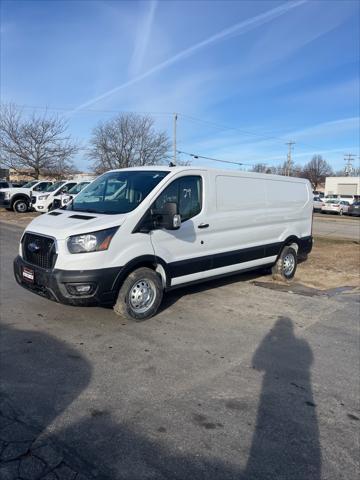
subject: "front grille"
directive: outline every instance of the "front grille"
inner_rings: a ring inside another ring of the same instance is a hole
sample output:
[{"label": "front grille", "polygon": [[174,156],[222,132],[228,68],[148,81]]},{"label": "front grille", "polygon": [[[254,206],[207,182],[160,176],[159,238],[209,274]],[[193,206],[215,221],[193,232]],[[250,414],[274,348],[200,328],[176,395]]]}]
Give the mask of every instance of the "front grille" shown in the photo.
[{"label": "front grille", "polygon": [[53,209],[56,209],[61,207],[61,200],[59,199],[54,199],[53,202]]},{"label": "front grille", "polygon": [[42,268],[49,269],[53,268],[56,260],[56,251],[54,239],[47,237],[34,234],[30,233],[25,233],[22,241],[23,259],[32,264],[38,266]]},{"label": "front grille", "polygon": [[4,200],[5,198],[5,192],[0,192],[0,200]]},{"label": "front grille", "polygon": [[34,204],[36,203],[37,197],[36,196],[32,196],[31,199],[31,203]]}]

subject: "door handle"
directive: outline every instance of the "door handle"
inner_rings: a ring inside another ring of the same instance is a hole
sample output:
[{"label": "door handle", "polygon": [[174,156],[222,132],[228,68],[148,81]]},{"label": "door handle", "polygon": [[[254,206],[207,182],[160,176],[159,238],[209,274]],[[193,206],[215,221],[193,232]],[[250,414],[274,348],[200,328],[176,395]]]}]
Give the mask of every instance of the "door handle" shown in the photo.
[{"label": "door handle", "polygon": [[201,229],[208,228],[209,226],[210,225],[206,223],[202,223],[198,225],[198,228]]}]

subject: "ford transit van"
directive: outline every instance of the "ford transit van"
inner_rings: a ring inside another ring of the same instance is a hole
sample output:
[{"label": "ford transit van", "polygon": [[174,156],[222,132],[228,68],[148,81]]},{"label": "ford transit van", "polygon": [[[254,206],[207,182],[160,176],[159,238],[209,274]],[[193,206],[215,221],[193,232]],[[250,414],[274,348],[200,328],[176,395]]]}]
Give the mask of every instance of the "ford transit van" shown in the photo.
[{"label": "ford transit van", "polygon": [[119,315],[136,319],[146,319],[155,314],[161,303],[164,292],[185,285],[262,267],[272,267],[274,275],[290,280],[295,274],[298,257],[308,255],[312,247],[312,221],[313,197],[310,183],[303,179],[263,174],[184,167],[143,167],[110,171],[100,176],[79,193],[65,209],[58,209],[34,219],[27,227],[22,236],[18,256],[14,262],[15,278],[20,285],[33,292],[62,303],[74,305],[111,304]]}]

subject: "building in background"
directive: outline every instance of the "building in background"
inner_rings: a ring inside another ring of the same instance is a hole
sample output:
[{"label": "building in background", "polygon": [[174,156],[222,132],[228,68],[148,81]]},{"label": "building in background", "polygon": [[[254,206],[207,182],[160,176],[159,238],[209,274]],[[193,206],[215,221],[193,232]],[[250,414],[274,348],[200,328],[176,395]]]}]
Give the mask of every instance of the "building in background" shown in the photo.
[{"label": "building in background", "polygon": [[9,179],[10,173],[8,168],[0,168],[0,179],[3,180],[9,181]]},{"label": "building in background", "polygon": [[360,195],[360,177],[343,176],[341,177],[326,177],[325,184],[325,195],[337,195],[341,196],[354,195]]},{"label": "building in background", "polygon": [[74,173],[71,177],[71,179],[78,182],[87,181],[92,181],[96,178],[96,174],[78,172],[76,173]]}]

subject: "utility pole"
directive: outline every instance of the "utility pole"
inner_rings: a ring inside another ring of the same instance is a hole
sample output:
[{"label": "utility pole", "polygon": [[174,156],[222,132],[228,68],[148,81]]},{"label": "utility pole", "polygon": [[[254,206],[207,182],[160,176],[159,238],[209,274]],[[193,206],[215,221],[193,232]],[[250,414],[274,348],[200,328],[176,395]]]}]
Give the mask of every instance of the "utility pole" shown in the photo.
[{"label": "utility pole", "polygon": [[288,145],[288,150],[286,166],[286,170],[285,174],[286,176],[290,176],[292,164],[292,146],[296,144],[295,143],[294,141],[290,141],[285,144]]},{"label": "utility pole", "polygon": [[177,163],[177,113],[174,113],[173,132],[173,163],[175,167]]},{"label": "utility pole", "polygon": [[345,166],[344,170],[345,174],[345,176],[350,176],[350,175],[353,171],[353,167],[352,162],[354,161],[355,157],[355,155],[350,153],[345,155],[344,156]]}]

